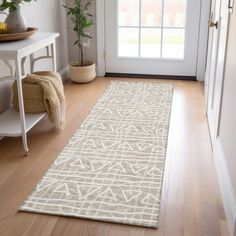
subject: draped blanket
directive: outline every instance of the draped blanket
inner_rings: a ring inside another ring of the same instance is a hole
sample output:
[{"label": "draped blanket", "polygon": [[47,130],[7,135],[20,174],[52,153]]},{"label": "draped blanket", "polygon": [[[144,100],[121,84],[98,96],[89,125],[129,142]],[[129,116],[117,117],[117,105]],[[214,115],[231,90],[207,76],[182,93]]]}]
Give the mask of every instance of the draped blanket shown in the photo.
[{"label": "draped blanket", "polygon": [[[65,121],[65,100],[64,89],[61,77],[58,73],[47,71],[43,72],[36,72],[30,75],[23,79],[22,82],[24,101],[25,112],[33,114],[38,113],[47,112],[50,121],[58,128],[62,128]],[[13,85],[13,105],[18,111],[19,109],[18,98],[17,83],[16,80]]]}]

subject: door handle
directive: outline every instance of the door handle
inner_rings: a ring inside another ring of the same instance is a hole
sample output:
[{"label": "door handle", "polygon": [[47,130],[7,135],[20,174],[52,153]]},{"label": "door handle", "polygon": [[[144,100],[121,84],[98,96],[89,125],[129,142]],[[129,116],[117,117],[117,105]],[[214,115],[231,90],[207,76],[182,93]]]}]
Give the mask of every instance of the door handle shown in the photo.
[{"label": "door handle", "polygon": [[211,28],[216,27],[214,28],[218,29],[218,23],[219,25],[218,21],[214,22],[211,20],[208,21],[208,26]]}]

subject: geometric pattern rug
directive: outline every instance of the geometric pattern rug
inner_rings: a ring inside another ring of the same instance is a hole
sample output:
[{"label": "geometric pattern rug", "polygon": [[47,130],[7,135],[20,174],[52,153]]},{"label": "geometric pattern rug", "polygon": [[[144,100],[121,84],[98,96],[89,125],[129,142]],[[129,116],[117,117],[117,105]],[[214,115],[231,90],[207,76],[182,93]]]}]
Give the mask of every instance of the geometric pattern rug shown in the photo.
[{"label": "geometric pattern rug", "polygon": [[19,210],[24,211],[73,217],[150,227],[157,228],[159,215],[167,145],[172,98],[173,88],[172,84],[162,84],[155,82],[138,82],[112,81],[88,116],[38,184],[34,191],[24,202]]}]

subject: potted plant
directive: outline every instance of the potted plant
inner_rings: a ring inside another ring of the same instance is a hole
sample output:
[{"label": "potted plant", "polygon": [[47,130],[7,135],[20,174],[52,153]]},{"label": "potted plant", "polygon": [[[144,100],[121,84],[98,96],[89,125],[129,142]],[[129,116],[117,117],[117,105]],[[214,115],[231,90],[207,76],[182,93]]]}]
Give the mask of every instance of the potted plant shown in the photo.
[{"label": "potted plant", "polygon": [[74,26],[73,30],[76,33],[77,39],[74,44],[78,46],[79,52],[79,60],[80,61],[71,63],[70,66],[69,76],[72,81],[79,83],[86,83],[90,82],[94,80],[96,76],[96,67],[94,62],[89,62],[85,61],[84,56],[84,48],[85,40],[87,39],[91,39],[91,37],[86,31],[87,29],[93,25],[94,25],[93,16],[88,12],[91,6],[92,2],[92,0],[74,0],[74,5],[71,7],[67,5],[63,5],[67,10],[67,15],[70,16]]},{"label": "potted plant", "polygon": [[2,2],[0,5],[0,12],[2,12],[6,10],[9,10],[9,13],[5,21],[5,22],[7,25],[7,32],[10,33],[19,33],[27,31],[27,25],[23,15],[22,14],[20,9],[20,5],[23,3],[28,3],[32,1],[37,1],[35,0],[2,0]]}]

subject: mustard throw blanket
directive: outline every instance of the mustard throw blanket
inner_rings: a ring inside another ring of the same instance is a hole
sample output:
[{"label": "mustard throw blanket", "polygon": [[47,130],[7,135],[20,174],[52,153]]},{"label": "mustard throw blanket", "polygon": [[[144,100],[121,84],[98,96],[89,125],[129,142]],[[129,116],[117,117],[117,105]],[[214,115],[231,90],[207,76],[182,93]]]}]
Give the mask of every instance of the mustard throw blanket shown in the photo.
[{"label": "mustard throw blanket", "polygon": [[[61,128],[65,122],[65,101],[64,88],[62,82],[61,76],[57,73],[51,72],[35,72],[22,80],[25,112],[28,113],[36,113],[47,112],[49,119],[57,128]],[[19,111],[18,96],[17,85],[16,80],[13,85],[13,106]]]}]

